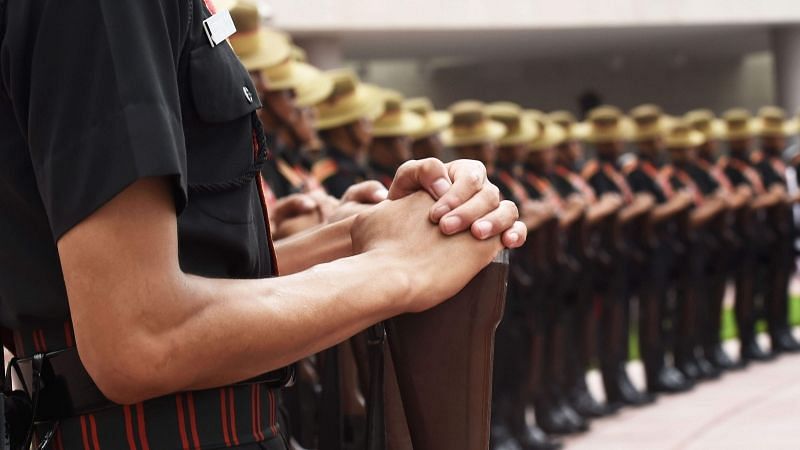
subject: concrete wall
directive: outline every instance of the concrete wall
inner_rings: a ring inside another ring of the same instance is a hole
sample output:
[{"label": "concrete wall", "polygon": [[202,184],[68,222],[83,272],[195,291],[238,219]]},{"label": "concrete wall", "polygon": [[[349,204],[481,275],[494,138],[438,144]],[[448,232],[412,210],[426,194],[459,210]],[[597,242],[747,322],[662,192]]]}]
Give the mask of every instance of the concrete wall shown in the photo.
[{"label": "concrete wall", "polygon": [[441,108],[459,99],[474,98],[486,101],[511,100],[526,106],[544,110],[569,109],[578,112],[578,96],[586,90],[593,90],[605,101],[626,109],[644,102],[654,102],[661,105],[669,112],[677,114],[693,108],[709,107],[719,112],[730,107],[743,106],[754,110],[763,105],[775,102],[772,57],[768,51],[744,56],[708,61],[625,59],[600,60],[582,59],[542,61],[498,61],[451,65],[434,61],[422,62],[413,60],[362,62],[356,64],[365,80],[397,89],[409,96],[428,95]]},{"label": "concrete wall", "polygon": [[274,12],[277,25],[292,31],[306,30],[321,31],[343,30],[440,29],[452,28],[565,27],[730,23],[784,23],[800,21],[800,2],[791,0],[519,0],[267,0]]}]

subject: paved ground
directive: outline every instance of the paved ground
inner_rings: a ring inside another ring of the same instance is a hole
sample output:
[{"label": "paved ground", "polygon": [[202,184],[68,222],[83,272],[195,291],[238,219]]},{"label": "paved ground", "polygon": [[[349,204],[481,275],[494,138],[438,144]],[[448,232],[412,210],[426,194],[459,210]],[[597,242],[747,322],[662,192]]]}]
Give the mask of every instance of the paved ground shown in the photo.
[{"label": "paved ground", "polygon": [[[594,421],[591,432],[565,440],[568,449],[615,450],[728,449],[800,449],[800,355],[783,357],[771,363],[752,365],[746,370],[727,374],[719,380],[701,384],[689,393],[672,396],[662,396],[655,405],[639,409],[628,409],[612,417]],[[636,384],[643,384],[643,369],[639,362],[629,364],[629,371]],[[598,373],[589,373],[589,384],[593,392],[602,397],[601,383]],[[738,354],[737,343],[730,341],[725,348],[733,355]]]}]

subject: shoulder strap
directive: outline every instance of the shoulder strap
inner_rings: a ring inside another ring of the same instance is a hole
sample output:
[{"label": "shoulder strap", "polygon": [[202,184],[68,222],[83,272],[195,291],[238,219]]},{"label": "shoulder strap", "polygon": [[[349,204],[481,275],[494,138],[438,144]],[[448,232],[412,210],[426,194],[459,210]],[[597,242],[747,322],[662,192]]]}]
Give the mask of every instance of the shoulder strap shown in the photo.
[{"label": "shoulder strap", "polygon": [[599,166],[596,160],[592,160],[585,165],[581,172],[582,177],[587,180],[597,173]]},{"label": "shoulder strap", "polygon": [[336,173],[338,169],[338,165],[333,159],[329,158],[324,158],[313,165],[312,170],[312,175],[320,182],[324,181]]}]

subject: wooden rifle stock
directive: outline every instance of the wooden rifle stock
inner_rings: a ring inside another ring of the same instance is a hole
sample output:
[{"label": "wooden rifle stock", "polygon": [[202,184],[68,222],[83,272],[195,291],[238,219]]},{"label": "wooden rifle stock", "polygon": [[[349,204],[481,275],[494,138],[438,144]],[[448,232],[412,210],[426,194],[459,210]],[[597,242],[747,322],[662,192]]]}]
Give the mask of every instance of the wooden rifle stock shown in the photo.
[{"label": "wooden rifle stock", "polygon": [[[385,409],[388,442],[386,447],[392,450],[441,450],[448,449],[471,450],[486,450],[489,444],[490,413],[494,338],[495,330],[501,319],[504,306],[508,265],[508,251],[503,251],[462,290],[455,297],[423,313],[402,315],[386,322],[391,362],[386,364]],[[404,436],[406,425],[408,436]]]}]

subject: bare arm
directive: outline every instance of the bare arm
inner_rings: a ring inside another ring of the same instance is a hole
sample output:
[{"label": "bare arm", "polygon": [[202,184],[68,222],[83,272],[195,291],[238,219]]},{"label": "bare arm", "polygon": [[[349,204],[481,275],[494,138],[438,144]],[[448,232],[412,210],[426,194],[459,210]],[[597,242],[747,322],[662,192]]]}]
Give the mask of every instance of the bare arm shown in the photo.
[{"label": "bare arm", "polygon": [[667,202],[654,207],[650,215],[650,219],[652,223],[657,224],[669,219],[673,217],[677,214],[691,206],[691,197],[684,193],[680,192]]},{"label": "bare arm", "polygon": [[619,213],[618,218],[619,223],[623,225],[628,223],[644,214],[648,213],[652,208],[654,204],[654,200],[652,196],[648,194],[637,194],[633,202],[629,205],[622,208]]},{"label": "bare arm", "polygon": [[693,228],[698,228],[704,225],[725,209],[725,202],[717,198],[711,198],[691,212],[690,219],[690,223]]},{"label": "bare arm", "polygon": [[586,209],[585,203],[578,197],[574,196],[568,198],[559,218],[559,227],[562,229],[567,229],[579,219],[583,216]]},{"label": "bare arm", "polygon": [[[218,386],[242,380],[276,368],[333,345],[376,322],[405,311],[425,309],[454,294],[502,247],[498,238],[479,242],[467,234],[445,237],[426,218],[433,201],[424,193],[378,206],[373,213],[353,220],[361,236],[356,250],[364,253],[289,276],[256,280],[208,279],[183,273],[178,264],[176,219],[169,187],[160,179],[147,179],[136,182],[63,236],[58,243],[79,353],[92,378],[109,398],[120,403],[132,403],[177,391]],[[426,246],[427,252],[413,252],[412,242]],[[448,259],[459,264],[444,264]]]},{"label": "bare arm", "polygon": [[589,206],[586,216],[588,226],[593,226],[595,225],[610,215],[618,211],[622,204],[621,198],[615,194],[606,194],[601,197],[599,201]]},{"label": "bare arm", "polygon": [[781,186],[774,184],[767,193],[756,195],[749,206],[753,209],[763,209],[772,207],[784,201],[786,197],[785,189]]}]

